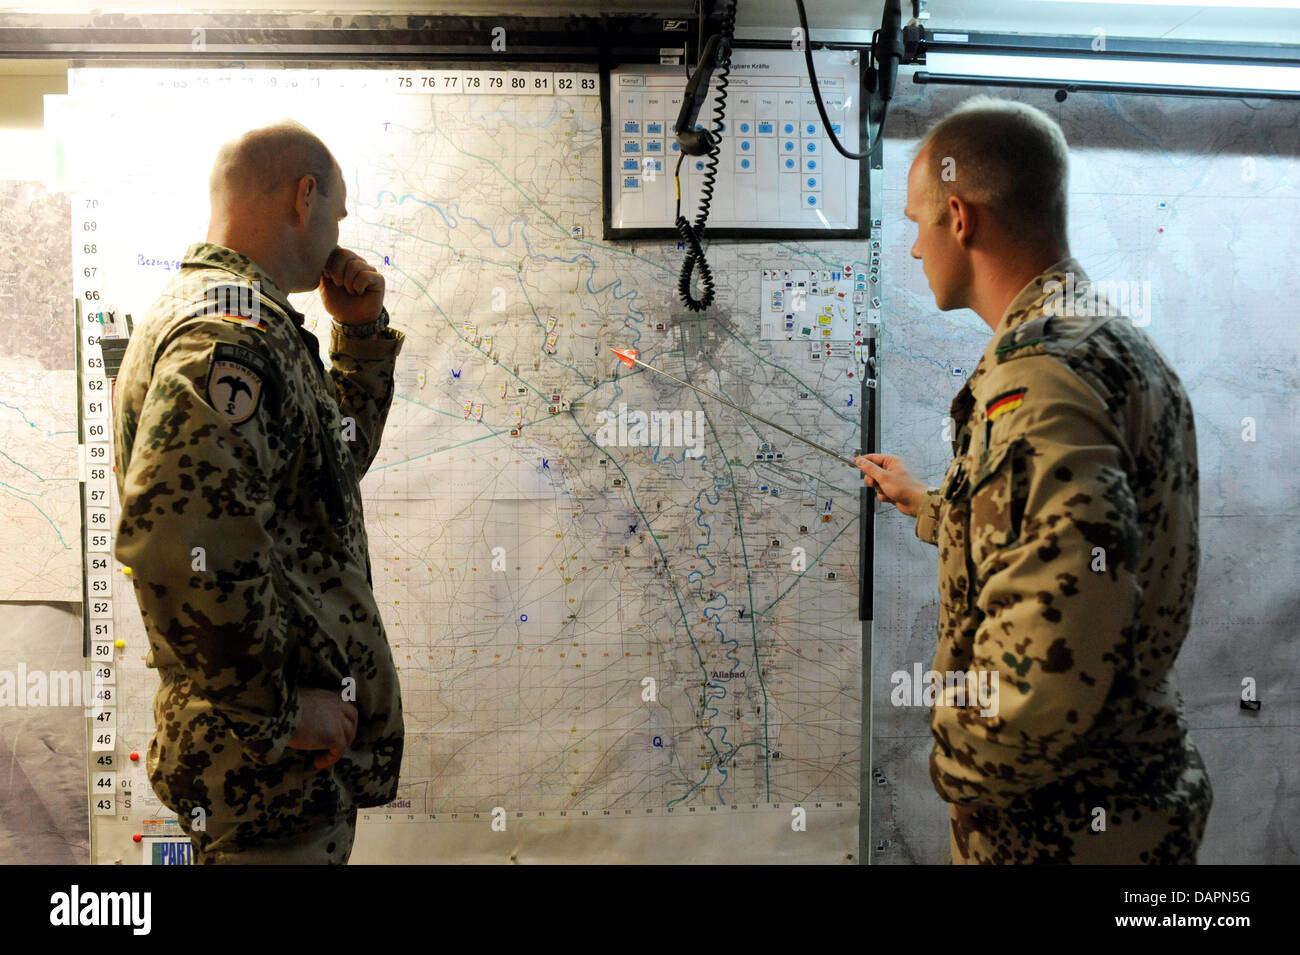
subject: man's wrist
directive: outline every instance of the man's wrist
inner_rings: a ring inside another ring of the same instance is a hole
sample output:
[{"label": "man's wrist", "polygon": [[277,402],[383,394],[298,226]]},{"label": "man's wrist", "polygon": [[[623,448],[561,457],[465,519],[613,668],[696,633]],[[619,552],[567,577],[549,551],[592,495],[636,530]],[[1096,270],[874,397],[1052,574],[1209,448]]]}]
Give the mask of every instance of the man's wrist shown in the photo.
[{"label": "man's wrist", "polygon": [[928,487],[921,498],[915,517],[915,532],[918,539],[933,544],[937,543],[939,522],[941,514],[941,495],[938,487]]},{"label": "man's wrist", "polygon": [[378,317],[370,322],[356,325],[341,323],[334,319],[334,323],[344,337],[352,339],[371,339],[380,337],[389,324],[389,317],[386,307],[382,307]]}]

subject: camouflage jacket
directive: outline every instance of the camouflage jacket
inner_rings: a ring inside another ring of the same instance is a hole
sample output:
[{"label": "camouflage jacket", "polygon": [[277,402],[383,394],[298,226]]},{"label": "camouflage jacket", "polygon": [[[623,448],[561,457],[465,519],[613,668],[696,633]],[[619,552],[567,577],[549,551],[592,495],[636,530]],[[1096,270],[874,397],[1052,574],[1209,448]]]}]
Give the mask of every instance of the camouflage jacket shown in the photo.
[{"label": "camouflage jacket", "polygon": [[[186,821],[199,806],[209,819],[242,829],[237,841],[249,845],[270,834],[291,834],[359,807],[383,804],[395,795],[403,747],[403,724],[398,679],[373,592],[359,483],[377,451],[393,393],[393,367],[405,336],[389,328],[365,341],[332,327],[328,371],[319,358],[319,342],[268,276],[246,256],[221,246],[201,242],[188,248],[180,269],[129,340],[114,392],[116,478],[121,504],[114,556],[129,569],[151,646],[147,661],[160,675],[147,763],[151,782],[160,799]],[[360,715],[355,740],[342,759],[324,771],[313,768],[314,753],[285,747],[300,719],[299,687],[345,690],[351,685]]]},{"label": "camouflage jacket", "polygon": [[[940,606],[936,672],[980,672],[998,687],[992,708],[953,694],[931,710],[933,783],[945,801],[983,811],[982,861],[1075,861],[1088,856],[1079,840],[1091,831],[1096,807],[1105,808],[1111,832],[1128,829],[1133,861],[1192,861],[1213,796],[1198,752],[1190,742],[1172,667],[1190,625],[1198,565],[1198,468],[1192,407],[1178,377],[1143,331],[1105,306],[1090,309],[1090,285],[1078,263],[1068,257],[1040,274],[1011,302],[977,367],[951,404],[954,455],[940,487],[928,489],[915,525],[918,538],[938,546]],[[1152,834],[1143,860],[1131,827],[1145,815],[1147,823],[1167,830]],[[954,859],[968,848],[955,827]]]}]

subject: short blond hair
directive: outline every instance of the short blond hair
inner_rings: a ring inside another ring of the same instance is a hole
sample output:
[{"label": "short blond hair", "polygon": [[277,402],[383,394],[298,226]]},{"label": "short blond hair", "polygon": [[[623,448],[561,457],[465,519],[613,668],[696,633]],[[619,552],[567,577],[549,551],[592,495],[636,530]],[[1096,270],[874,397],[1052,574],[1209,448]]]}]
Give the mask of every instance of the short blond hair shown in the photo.
[{"label": "short blond hair", "polygon": [[335,160],[326,145],[306,127],[292,120],[284,120],[268,126],[250,130],[223,145],[219,150],[210,175],[210,194],[214,203],[224,199],[257,199],[309,175],[314,176],[320,194],[328,197],[335,181]]},{"label": "short blond hair", "polygon": [[933,202],[943,209],[940,221],[945,220],[947,199],[954,194],[986,210],[1006,228],[1030,240],[1067,245],[1068,144],[1058,124],[1044,112],[1028,104],[979,94],[963,102],[927,132],[915,154],[928,153],[926,173]]}]

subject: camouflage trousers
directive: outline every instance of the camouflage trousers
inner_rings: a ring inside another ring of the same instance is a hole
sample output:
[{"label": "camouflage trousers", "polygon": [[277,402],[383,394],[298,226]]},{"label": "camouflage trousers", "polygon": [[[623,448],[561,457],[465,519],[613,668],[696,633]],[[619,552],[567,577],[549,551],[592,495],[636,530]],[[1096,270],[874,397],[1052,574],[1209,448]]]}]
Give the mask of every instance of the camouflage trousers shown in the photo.
[{"label": "camouflage trousers", "polygon": [[195,851],[195,864],[212,865],[347,865],[355,838],[357,812],[355,808],[336,820],[327,820],[293,835],[271,840],[258,839],[256,834],[248,831],[246,824],[231,824],[209,821],[206,830],[188,832]]},{"label": "camouflage trousers", "polygon": [[956,865],[985,864],[1039,864],[1110,865],[1195,864],[1209,809],[1208,801],[1195,803],[1190,811],[1157,810],[1147,807],[1117,808],[1108,813],[1105,831],[1093,831],[1086,813],[1032,813],[1013,810],[950,806],[950,832],[951,862]]}]

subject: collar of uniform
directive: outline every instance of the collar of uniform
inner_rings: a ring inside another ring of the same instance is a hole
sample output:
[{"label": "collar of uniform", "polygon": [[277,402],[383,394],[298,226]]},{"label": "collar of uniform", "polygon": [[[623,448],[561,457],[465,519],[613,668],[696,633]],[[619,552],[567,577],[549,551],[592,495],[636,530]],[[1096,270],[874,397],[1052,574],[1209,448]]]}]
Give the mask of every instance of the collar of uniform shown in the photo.
[{"label": "collar of uniform", "polygon": [[250,282],[257,281],[259,290],[282,308],[298,326],[302,326],[306,317],[289,303],[287,296],[251,258],[244,254],[224,246],[208,242],[190,244],[181,261],[181,265],[210,268],[219,268],[233,273]]},{"label": "collar of uniform", "polygon": [[1046,284],[1053,281],[1072,287],[1088,280],[1079,262],[1070,255],[1047,268],[1028,283],[1015,297],[1004,312],[980,360],[979,367],[985,368],[995,361],[995,350],[1001,344],[1006,333],[1043,314],[1043,307],[1049,293],[1043,290]]}]

